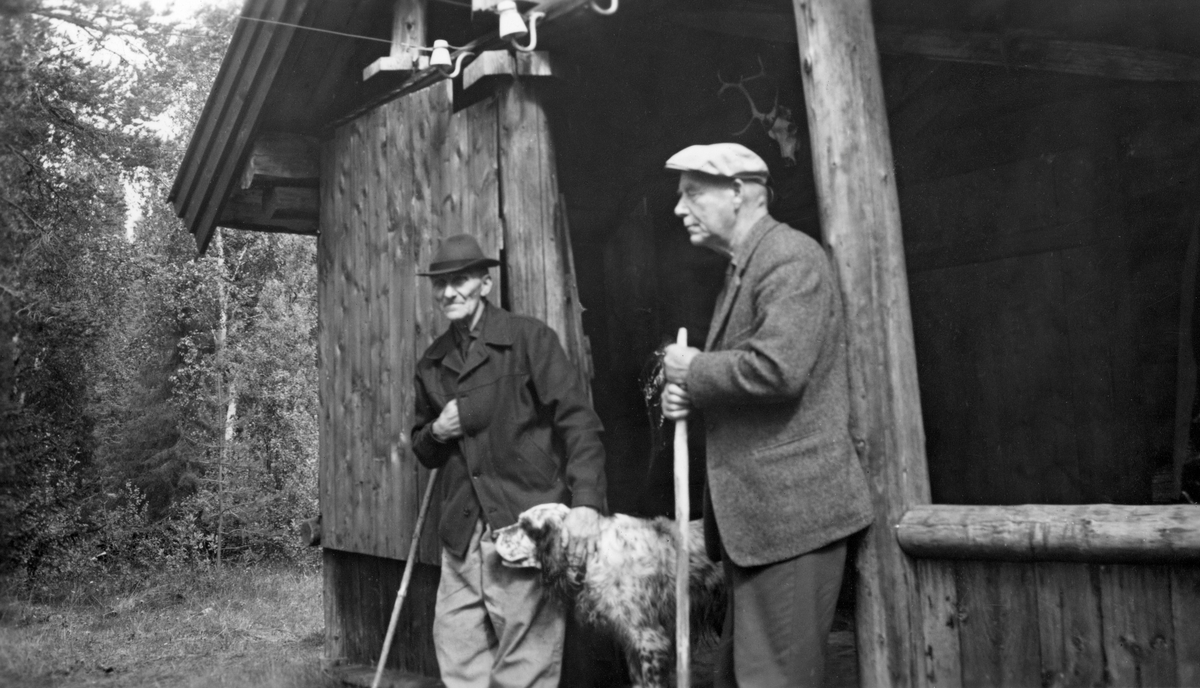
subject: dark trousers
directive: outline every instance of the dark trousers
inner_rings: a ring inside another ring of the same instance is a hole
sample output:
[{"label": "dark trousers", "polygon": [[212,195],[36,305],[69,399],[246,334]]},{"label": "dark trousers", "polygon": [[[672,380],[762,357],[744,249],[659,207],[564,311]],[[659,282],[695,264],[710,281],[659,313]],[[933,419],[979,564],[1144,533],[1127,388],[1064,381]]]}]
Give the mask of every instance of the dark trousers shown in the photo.
[{"label": "dark trousers", "polygon": [[833,619],[846,557],[846,540],[840,540],[822,548],[785,561],[754,567],[739,567],[724,554],[723,559],[729,602],[715,666],[714,688],[791,688],[823,685],[825,648]]}]

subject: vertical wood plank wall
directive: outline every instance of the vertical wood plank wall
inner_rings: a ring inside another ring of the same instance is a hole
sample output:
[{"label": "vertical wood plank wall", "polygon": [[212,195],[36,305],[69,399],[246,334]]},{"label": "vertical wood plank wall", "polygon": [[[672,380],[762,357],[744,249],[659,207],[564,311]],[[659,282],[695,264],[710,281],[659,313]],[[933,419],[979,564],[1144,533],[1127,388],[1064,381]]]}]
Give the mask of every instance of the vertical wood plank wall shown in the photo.
[{"label": "vertical wood plank wall", "polygon": [[924,686],[1089,686],[1104,685],[1130,687],[1199,685],[1200,671],[1200,567],[1193,565],[1098,564],[1047,562],[1008,562],[961,560],[921,560],[918,567],[938,568],[953,584],[938,591],[925,591]]},{"label": "vertical wood plank wall", "polygon": [[[549,133],[544,113],[531,85],[510,84],[491,97],[453,114],[449,80],[386,104],[337,129],[322,151],[321,232],[318,241],[319,356],[321,405],[319,486],[325,553],[326,654],[334,662],[367,663],[378,655],[428,476],[413,455],[408,437],[413,420],[412,379],[417,359],[448,323],[434,306],[429,281],[416,274],[430,263],[442,237],[464,231],[477,237],[486,255],[506,257],[506,270],[495,270],[494,304],[509,292],[512,310],[544,319],[557,331],[574,361],[581,363],[585,349]],[[437,491],[418,553],[418,565],[400,626],[405,648],[392,655],[392,666],[436,675],[429,630],[440,555]]]},{"label": "vertical wood plank wall", "polygon": [[[462,160],[452,152],[469,145],[468,126],[451,125],[449,88],[441,85],[389,103],[339,128],[323,153],[321,231],[318,256],[322,404],[320,492],[325,547],[398,560],[406,557],[427,472],[419,467],[408,440],[413,414],[412,379],[416,359],[444,324],[433,307],[426,282],[416,276],[417,267],[426,265],[439,237],[461,207],[459,186],[467,183],[465,170],[443,170]],[[434,527],[427,528],[417,560],[435,564],[440,556]],[[494,231],[482,243],[494,250]],[[479,180],[480,196],[489,188],[486,179]],[[435,503],[428,521],[438,522]]]}]

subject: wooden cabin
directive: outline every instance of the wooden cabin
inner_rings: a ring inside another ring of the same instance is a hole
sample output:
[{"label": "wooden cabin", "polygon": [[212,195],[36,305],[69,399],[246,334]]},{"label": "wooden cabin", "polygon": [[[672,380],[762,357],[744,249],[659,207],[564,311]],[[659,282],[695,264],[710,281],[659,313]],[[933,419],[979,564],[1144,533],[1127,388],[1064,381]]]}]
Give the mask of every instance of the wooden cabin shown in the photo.
[{"label": "wooden cabin", "polygon": [[[597,12],[588,0],[546,0],[520,9],[543,12],[535,52],[517,51],[498,37],[494,0],[248,0],[176,181],[172,200],[203,252],[216,227],[311,234],[318,245],[320,330],[320,497],[325,570],[326,658],[333,666],[370,666],[378,655],[427,476],[408,448],[412,365],[444,325],[415,269],[427,264],[440,236],[467,230],[502,259],[500,303],[550,322],[585,375],[605,426],[611,510],[647,516],[673,513],[670,466],[638,383],[650,353],[681,327],[702,342],[725,266],[713,255],[691,247],[673,211],[676,177],[661,170],[667,156],[686,145],[732,139],[767,159],[774,177],[773,215],[823,241],[836,265],[848,315],[855,443],[872,483],[877,522],[859,538],[848,590],[857,641],[858,682],[865,686],[1200,686],[1200,430],[1197,426],[1197,269],[1200,252],[1200,8],[1183,0],[623,0],[612,15]],[[390,664],[411,673],[437,675],[429,634],[439,549],[433,527],[427,529]],[[564,685],[615,685],[620,673],[602,639],[573,627]],[[409,50],[441,38],[472,53],[458,76],[422,64]],[[704,474],[697,441],[692,476]]]}]

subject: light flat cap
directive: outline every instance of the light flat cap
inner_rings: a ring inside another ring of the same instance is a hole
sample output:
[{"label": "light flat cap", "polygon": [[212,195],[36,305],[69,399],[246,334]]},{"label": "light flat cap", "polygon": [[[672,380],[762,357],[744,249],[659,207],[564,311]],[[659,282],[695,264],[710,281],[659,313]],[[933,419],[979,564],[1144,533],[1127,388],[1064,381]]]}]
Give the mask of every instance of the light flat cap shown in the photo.
[{"label": "light flat cap", "polygon": [[765,183],[769,180],[770,176],[766,163],[756,154],[745,146],[734,143],[717,143],[715,144],[690,146],[671,156],[667,161],[665,167],[670,170],[698,172],[711,175],[730,178],[751,179]]}]

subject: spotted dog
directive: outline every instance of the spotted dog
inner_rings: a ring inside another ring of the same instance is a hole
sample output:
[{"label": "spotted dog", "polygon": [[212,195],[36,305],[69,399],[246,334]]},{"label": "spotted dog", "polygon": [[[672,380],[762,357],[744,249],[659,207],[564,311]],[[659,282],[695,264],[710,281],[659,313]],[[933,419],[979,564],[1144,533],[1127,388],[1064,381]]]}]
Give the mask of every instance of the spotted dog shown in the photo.
[{"label": "spotted dog", "polygon": [[[620,515],[601,517],[596,534],[566,533],[567,537],[589,537],[585,561],[571,561],[564,543],[563,523],[570,508],[561,504],[543,504],[524,511],[515,524],[496,531],[496,549],[506,566],[539,568],[545,586],[574,607],[580,620],[612,631],[625,652],[632,681],[637,688],[656,688],[673,684],[675,624],[675,570],[676,552],[673,521],[662,518],[649,520]],[[705,555],[701,521],[689,523],[691,636],[711,640],[718,635],[725,608],[725,593],[721,568]]]}]

